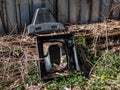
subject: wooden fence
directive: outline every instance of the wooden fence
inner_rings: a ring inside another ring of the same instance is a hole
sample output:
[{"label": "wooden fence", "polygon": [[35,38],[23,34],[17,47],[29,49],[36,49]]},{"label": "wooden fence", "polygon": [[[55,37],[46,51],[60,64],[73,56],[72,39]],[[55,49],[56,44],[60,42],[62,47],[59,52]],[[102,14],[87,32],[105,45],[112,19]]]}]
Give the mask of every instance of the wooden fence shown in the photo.
[{"label": "wooden fence", "polygon": [[59,21],[66,23],[66,22],[74,24],[77,23],[91,23],[100,21],[107,18],[120,19],[120,0],[58,0],[58,13]]},{"label": "wooden fence", "polygon": [[[120,19],[120,0],[46,0],[48,8],[50,8],[53,13],[58,21],[59,21],[65,24],[68,23],[74,24],[79,23],[89,23],[98,22],[104,19],[109,18],[116,19]],[[25,25],[31,24],[29,23],[31,22],[35,9],[40,7],[42,2],[46,1],[44,0],[0,0],[0,33],[8,33],[12,31],[14,31],[18,32],[23,31]]]}]

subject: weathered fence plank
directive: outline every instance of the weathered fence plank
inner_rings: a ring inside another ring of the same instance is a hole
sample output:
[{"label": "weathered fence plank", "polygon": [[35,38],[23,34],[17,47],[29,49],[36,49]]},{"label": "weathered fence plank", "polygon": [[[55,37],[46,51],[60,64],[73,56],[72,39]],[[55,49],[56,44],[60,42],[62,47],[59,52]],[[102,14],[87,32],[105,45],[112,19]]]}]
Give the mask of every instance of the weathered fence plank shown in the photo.
[{"label": "weathered fence plank", "polygon": [[29,16],[29,11],[28,0],[22,1],[24,0],[21,0],[20,4],[20,8],[21,14],[20,12],[21,20],[21,27],[22,31],[23,29],[25,25],[25,24],[29,24],[30,23],[29,20],[30,19]]},{"label": "weathered fence plank", "polygon": [[87,0],[81,0],[81,13],[80,11],[81,15],[81,21],[79,22],[84,23],[88,22],[89,16],[89,6],[87,2]]},{"label": "weathered fence plank", "polygon": [[[1,34],[5,32],[4,31],[1,18],[2,18],[1,15],[2,11],[1,13],[1,7],[0,10],[0,32]],[[0,8],[1,6],[1,1],[0,3]]]},{"label": "weathered fence plank", "polygon": [[99,16],[99,2],[97,0],[93,0],[94,4],[93,2],[92,11],[93,9],[92,16],[92,22],[98,22]]},{"label": "weathered fence plank", "polygon": [[102,5],[103,3],[102,8],[102,12],[100,13],[102,17],[103,21],[104,20],[107,18],[109,18],[110,12],[110,8],[111,0],[103,0],[103,1]]},{"label": "weathered fence plank", "polygon": [[6,9],[6,4],[5,0],[1,1],[1,19],[3,28],[5,33],[8,33],[8,22]]},{"label": "weathered fence plank", "polygon": [[2,24],[1,17],[0,18],[0,33],[3,34],[4,32]]},{"label": "weathered fence plank", "polygon": [[20,7],[20,2],[19,2],[16,0],[15,1],[15,5],[16,3],[15,8],[16,18],[17,28],[17,32],[20,32],[21,28],[21,17],[20,12],[21,14]]},{"label": "weathered fence plank", "polygon": [[68,21],[68,0],[58,0],[58,21],[62,22],[63,23],[69,22]]},{"label": "weathered fence plank", "polygon": [[16,15],[15,8],[15,4],[14,0],[6,0],[6,6],[7,16],[8,28],[9,32],[16,28],[17,23],[16,20]]},{"label": "weathered fence plank", "polygon": [[70,23],[74,24],[78,22],[79,12],[79,5],[80,7],[79,3],[80,4],[79,0],[70,0]]}]

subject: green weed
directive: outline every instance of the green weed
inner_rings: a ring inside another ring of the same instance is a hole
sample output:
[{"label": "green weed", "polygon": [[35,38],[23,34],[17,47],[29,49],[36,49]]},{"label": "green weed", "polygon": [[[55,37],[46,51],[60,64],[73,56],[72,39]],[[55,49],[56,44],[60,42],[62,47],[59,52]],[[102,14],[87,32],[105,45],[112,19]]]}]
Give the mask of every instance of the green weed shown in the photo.
[{"label": "green weed", "polygon": [[81,73],[76,72],[74,73],[72,73],[65,77],[64,76],[56,78],[50,83],[46,85],[47,89],[50,90],[56,90],[60,89],[64,87],[72,87],[74,84],[74,86],[78,86],[82,88],[85,84],[85,77],[80,74]]}]

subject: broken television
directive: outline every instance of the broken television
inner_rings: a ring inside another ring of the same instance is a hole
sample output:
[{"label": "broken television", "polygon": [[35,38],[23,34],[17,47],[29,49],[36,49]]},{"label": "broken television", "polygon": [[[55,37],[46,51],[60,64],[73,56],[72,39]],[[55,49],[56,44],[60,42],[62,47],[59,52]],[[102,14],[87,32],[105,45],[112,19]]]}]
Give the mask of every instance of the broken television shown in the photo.
[{"label": "broken television", "polygon": [[37,39],[37,43],[39,55],[39,60],[40,58],[38,65],[39,63],[39,72],[40,70],[41,79],[45,80],[47,79],[51,79],[55,77],[64,76],[69,74],[69,73],[78,70],[76,71],[80,71],[80,68],[78,62],[75,46],[74,39],[74,35],[72,34],[63,34],[61,35],[45,36],[38,36]]}]

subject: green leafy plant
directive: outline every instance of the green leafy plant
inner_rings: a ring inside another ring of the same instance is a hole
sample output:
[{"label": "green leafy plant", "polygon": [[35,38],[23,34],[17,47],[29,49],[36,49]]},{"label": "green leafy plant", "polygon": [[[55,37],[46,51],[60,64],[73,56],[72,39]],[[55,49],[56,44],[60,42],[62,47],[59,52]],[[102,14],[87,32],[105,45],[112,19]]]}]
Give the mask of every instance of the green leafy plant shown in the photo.
[{"label": "green leafy plant", "polygon": [[37,61],[33,62],[34,61],[28,63],[28,74],[26,78],[25,77],[25,82],[29,84],[32,84],[30,83],[35,84],[36,84],[40,82],[40,76],[37,66]]},{"label": "green leafy plant", "polygon": [[76,73],[72,73],[65,77],[63,76],[56,78],[50,83],[46,85],[47,89],[50,90],[56,90],[60,89],[64,87],[70,87],[74,85],[74,86],[78,86],[82,88],[85,84],[85,77],[80,74],[79,72],[74,72]]},{"label": "green leafy plant", "polygon": [[95,74],[103,78],[103,79],[106,78],[113,78],[118,74],[116,73],[120,72],[119,68],[120,66],[120,58],[118,58],[115,54],[111,52],[106,52],[108,53],[104,53],[102,56],[100,61],[96,63],[98,64],[97,65],[94,71],[94,75]]},{"label": "green leafy plant", "polygon": [[120,86],[118,77],[120,70],[119,71],[120,65],[120,58],[118,58],[115,54],[110,51],[104,53],[103,54],[100,58],[99,61],[96,62],[96,65],[94,69],[91,77],[87,82],[87,90],[108,90],[106,89],[113,90],[119,90]]}]

